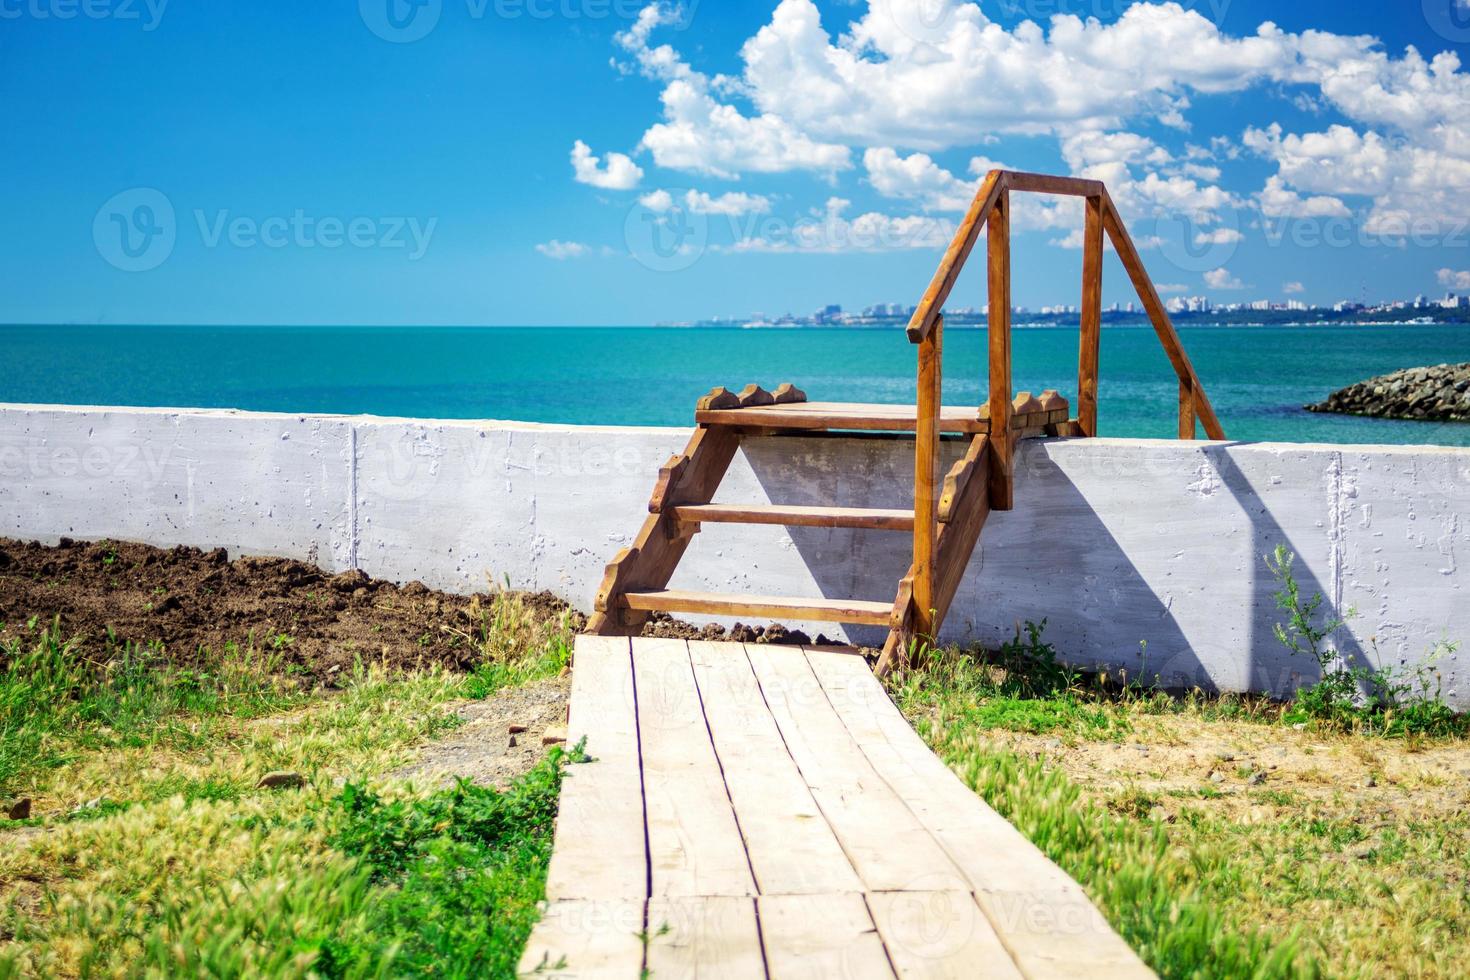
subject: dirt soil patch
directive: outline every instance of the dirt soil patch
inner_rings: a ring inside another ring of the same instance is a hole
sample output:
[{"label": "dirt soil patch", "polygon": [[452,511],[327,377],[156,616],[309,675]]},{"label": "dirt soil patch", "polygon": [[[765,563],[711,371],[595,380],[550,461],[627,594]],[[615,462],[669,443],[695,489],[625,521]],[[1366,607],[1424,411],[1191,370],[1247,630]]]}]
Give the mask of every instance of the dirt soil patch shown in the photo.
[{"label": "dirt soil patch", "polygon": [[1144,806],[1156,818],[1172,823],[1184,808],[1204,810],[1242,825],[1280,819],[1306,805],[1363,822],[1366,827],[1389,826],[1404,818],[1431,821],[1456,817],[1470,809],[1470,748],[1457,741],[1428,743],[1324,734],[1259,724],[1167,716],[1135,718],[1133,732],[1125,742],[1068,740],[1042,735],[995,732],[988,737],[1024,754],[1042,757],[1114,807]]},{"label": "dirt soil patch", "polygon": [[[228,644],[269,649],[311,682],[328,682],[358,659],[395,668],[439,666],[459,670],[474,667],[478,651],[474,642],[483,624],[483,596],[460,596],[432,590],[415,581],[399,586],[353,571],[332,574],[296,560],[262,557],[229,558],[224,548],[206,552],[192,546],[163,549],[135,543],[62,541],[56,548],[0,538],[0,639],[13,638],[33,615],[46,622],[59,617],[62,633],[101,646],[110,630],[119,642],[162,643],[170,661],[183,664],[205,659],[200,648],[219,654]],[[572,630],[581,630],[585,618],[554,595],[546,592],[524,596],[527,605],[553,619],[566,614]]]},{"label": "dirt soil patch", "polygon": [[[248,556],[231,559],[223,547],[209,551],[183,546],[165,549],[137,543],[63,540],[55,547],[0,538],[0,640],[13,638],[33,616],[47,623],[59,617],[62,634],[101,647],[110,631],[119,643],[162,644],[169,660],[177,664],[205,663],[229,644],[269,650],[308,684],[329,684],[357,659],[401,670],[434,666],[463,671],[475,667],[479,653],[474,642],[484,625],[485,595],[457,595],[430,589],[416,581],[399,586],[355,570],[334,574],[293,559]],[[760,627],[695,626],[663,614],[654,614],[642,633],[647,636],[777,643],[813,643],[806,634],[776,624]],[[522,594],[526,607],[552,621],[564,615],[572,632],[583,629],[586,617],[550,592]]]},{"label": "dirt soil patch", "polygon": [[421,787],[452,785],[460,777],[482,785],[492,785],[502,789],[535,766],[552,746],[564,737],[570,690],[570,679],[562,677],[506,689],[486,699],[462,704],[455,710],[464,724],[446,738],[424,745],[418,760],[391,774]]}]

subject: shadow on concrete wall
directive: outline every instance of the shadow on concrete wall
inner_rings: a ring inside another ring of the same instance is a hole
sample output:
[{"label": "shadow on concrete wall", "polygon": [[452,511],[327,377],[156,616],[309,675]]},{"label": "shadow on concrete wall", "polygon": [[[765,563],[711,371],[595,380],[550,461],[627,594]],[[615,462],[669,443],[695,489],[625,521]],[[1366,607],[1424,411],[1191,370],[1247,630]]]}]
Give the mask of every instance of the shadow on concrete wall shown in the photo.
[{"label": "shadow on concrete wall", "polygon": [[[1318,664],[1290,656],[1274,637],[1273,625],[1285,619],[1273,597],[1278,586],[1263,560],[1279,544],[1306,555],[1271,511],[1266,498],[1231,454],[1239,444],[1213,444],[1197,448],[1248,525],[1250,558],[1245,564],[1245,581],[1215,583],[1225,603],[1245,602],[1249,609],[1221,607],[1218,622],[1237,624],[1223,642],[1219,633],[1198,637],[1203,657],[1171,609],[1176,598],[1146,578],[1112,528],[1127,526],[1115,512],[1108,520],[1060,465],[1038,447],[1025,453],[1017,477],[1017,511],[992,514],[945,626],[946,639],[995,647],[1027,621],[1048,621],[1047,637],[1067,661],[1088,670],[1126,671],[1171,689],[1238,690],[1247,687],[1283,696],[1320,678]],[[774,503],[903,508],[912,506],[911,441],[874,441],[861,455],[861,478],[856,476],[849,453],[839,462],[831,446],[815,439],[748,442],[744,454],[762,488]],[[905,533],[791,527],[786,531],[823,597],[889,600],[908,568],[910,541]],[[1299,560],[1294,570],[1304,596],[1324,595],[1323,615],[1336,616],[1336,589]],[[1346,629],[1334,636],[1349,663],[1369,665],[1369,660]],[[886,633],[878,627],[848,627],[853,642],[880,646]],[[1172,588],[1204,593],[1189,600],[1209,602],[1210,580],[1172,584]],[[962,441],[945,444],[945,466],[963,451]],[[1218,543],[1238,559],[1240,543],[1222,534]],[[1147,475],[1139,475],[1140,500],[1147,502]],[[1207,555],[1188,554],[1185,562],[1204,561]],[[1123,634],[1133,638],[1124,646],[1117,639]]]}]

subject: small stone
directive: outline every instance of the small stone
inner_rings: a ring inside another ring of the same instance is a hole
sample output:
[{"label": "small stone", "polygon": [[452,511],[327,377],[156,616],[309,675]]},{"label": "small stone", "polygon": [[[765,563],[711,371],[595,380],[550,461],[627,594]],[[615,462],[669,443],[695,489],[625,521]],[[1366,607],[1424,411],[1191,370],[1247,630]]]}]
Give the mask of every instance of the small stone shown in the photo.
[{"label": "small stone", "polygon": [[1226,778],[1223,773],[1217,772],[1212,772],[1209,777],[1210,782],[1217,784],[1223,783]]},{"label": "small stone", "polygon": [[289,788],[299,788],[305,784],[305,779],[300,773],[285,771],[273,771],[265,774],[258,782],[256,788],[282,789]]},{"label": "small stone", "polygon": [[515,723],[513,723],[508,726],[508,733],[512,735],[526,732],[529,730],[527,725]]},{"label": "small stone", "polygon": [[32,801],[28,798],[22,798],[10,805],[6,812],[8,819],[17,821],[26,820],[30,818],[32,810]]},{"label": "small stone", "polygon": [[1063,747],[1063,743],[1061,739],[1057,738],[1051,738],[1046,741],[1045,746],[1047,749],[1054,750],[1058,750]]},{"label": "small stone", "polygon": [[1365,788],[1373,788],[1378,785],[1375,777],[1371,774],[1366,777],[1363,784]]},{"label": "small stone", "polygon": [[518,742],[517,737],[513,734],[509,736],[508,743],[508,747],[513,748],[517,746]]},{"label": "small stone", "polygon": [[567,738],[567,732],[565,727],[560,725],[548,727],[541,737],[542,745],[547,746],[564,743]]},{"label": "small stone", "polygon": [[1224,750],[1217,752],[1215,757],[1218,761],[1225,762],[1233,762],[1235,759],[1235,755],[1229,751]]},{"label": "small stone", "polygon": [[1292,725],[1293,730],[1298,731],[1303,731],[1307,729],[1307,724],[1303,722],[1304,723],[1296,723]]},{"label": "small stone", "polygon": [[1366,860],[1372,858],[1376,853],[1376,848],[1371,844],[1363,844],[1350,849],[1349,854],[1354,858],[1360,860]]},{"label": "small stone", "polygon": [[1247,784],[1255,786],[1263,785],[1266,781],[1267,777],[1265,773],[1260,771],[1255,771],[1247,778]]}]

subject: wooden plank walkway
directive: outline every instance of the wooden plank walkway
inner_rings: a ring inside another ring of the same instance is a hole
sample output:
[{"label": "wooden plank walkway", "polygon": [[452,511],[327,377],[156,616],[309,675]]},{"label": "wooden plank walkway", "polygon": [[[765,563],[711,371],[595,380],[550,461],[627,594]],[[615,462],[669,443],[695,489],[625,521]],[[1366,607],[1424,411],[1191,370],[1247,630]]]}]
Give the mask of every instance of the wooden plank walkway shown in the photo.
[{"label": "wooden plank walkway", "polygon": [[525,976],[635,980],[642,976],[731,978],[1144,977],[1153,975],[1104,920],[1077,885],[961,782],[909,727],[862,659],[844,650],[584,636],[576,640],[568,740],[585,739],[590,762],[571,767],[564,782],[543,916],[519,966]]}]

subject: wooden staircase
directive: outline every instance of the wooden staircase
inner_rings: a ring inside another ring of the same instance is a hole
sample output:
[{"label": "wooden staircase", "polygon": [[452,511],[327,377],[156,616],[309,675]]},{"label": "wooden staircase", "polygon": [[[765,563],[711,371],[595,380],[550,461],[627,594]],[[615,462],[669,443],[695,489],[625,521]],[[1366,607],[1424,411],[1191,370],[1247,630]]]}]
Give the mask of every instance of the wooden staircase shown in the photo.
[{"label": "wooden staircase", "polygon": [[[994,170],[987,175],[908,326],[907,335],[918,347],[918,397],[916,405],[813,402],[789,382],[769,391],[753,383],[737,393],[718,387],[699,400],[695,413],[696,428],[686,448],[661,467],[639,536],[608,565],[587,631],[598,635],[635,635],[654,612],[736,616],[887,626],[890,631],[877,667],[880,675],[907,661],[916,643],[936,636],[990,512],[1013,508],[1013,450],[1021,438],[1096,436],[1103,235],[1108,234],[1180,379],[1178,438],[1194,439],[1198,422],[1212,440],[1225,436],[1165,309],[1104,186],[1096,181]],[[666,588],[694,535],[707,523],[849,528],[912,534],[914,559],[893,600],[727,595]],[[1011,396],[1010,192],[1079,196],[1086,202],[1077,415],[1057,391]],[[916,460],[913,510],[711,502],[743,437],[789,434],[848,439],[863,432],[913,433]],[[989,399],[977,408],[941,405],[943,306],[983,227],[987,230]],[[969,440],[966,453],[940,480],[938,459],[942,434]]]}]

